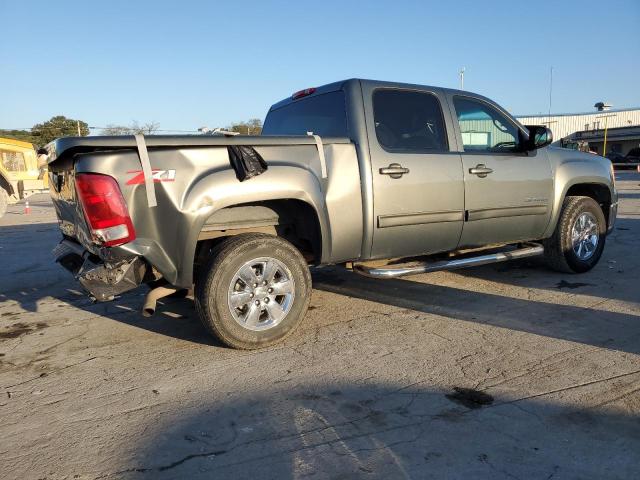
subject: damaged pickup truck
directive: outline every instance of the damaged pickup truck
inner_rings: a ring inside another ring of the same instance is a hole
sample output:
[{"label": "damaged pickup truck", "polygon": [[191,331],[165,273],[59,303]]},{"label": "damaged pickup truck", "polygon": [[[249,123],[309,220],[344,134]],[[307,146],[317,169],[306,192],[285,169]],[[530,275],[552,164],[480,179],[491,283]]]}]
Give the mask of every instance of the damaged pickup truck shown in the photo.
[{"label": "damaged pickup truck", "polygon": [[151,287],[145,308],[151,314],[157,298],[179,289],[193,289],[198,313],[205,327],[229,346],[245,349],[260,348],[282,340],[301,322],[307,310],[311,292],[310,266],[337,264],[369,277],[386,278],[483,264],[543,254],[552,268],[564,272],[585,272],[596,266],[616,217],[617,197],[611,163],[602,157],[550,146],[552,133],[544,126],[523,126],[493,101],[470,92],[424,86],[353,79],[300,91],[270,107],[261,136],[178,136],[61,138],[49,145],[50,187],[63,238],[55,252],[58,262],[71,271],[93,297],[102,302],[145,283]]}]

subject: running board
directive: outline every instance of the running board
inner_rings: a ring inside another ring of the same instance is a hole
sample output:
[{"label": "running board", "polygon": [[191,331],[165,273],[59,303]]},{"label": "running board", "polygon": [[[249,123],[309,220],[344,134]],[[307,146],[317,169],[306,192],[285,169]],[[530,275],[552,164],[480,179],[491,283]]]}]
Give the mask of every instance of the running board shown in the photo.
[{"label": "running board", "polygon": [[529,243],[522,247],[511,250],[471,257],[454,259],[451,260],[407,266],[400,264],[394,266],[377,268],[375,267],[368,267],[362,264],[358,264],[354,265],[353,269],[356,273],[373,278],[392,278],[410,275],[463,268],[501,262],[540,255],[545,251],[542,245]]}]

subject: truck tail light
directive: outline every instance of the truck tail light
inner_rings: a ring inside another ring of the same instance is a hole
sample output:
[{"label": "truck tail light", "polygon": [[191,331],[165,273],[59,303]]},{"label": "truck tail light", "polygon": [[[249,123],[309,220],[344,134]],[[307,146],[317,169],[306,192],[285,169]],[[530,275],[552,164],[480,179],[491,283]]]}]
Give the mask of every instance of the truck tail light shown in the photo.
[{"label": "truck tail light", "polygon": [[294,100],[308,96],[312,94],[316,91],[316,88],[311,87],[313,88],[309,88],[301,90],[296,92],[292,95],[292,99]]},{"label": "truck tail light", "polygon": [[91,231],[93,241],[102,246],[115,246],[124,244],[134,240],[136,235],[126,204],[116,180],[110,176],[100,174],[85,173],[77,175],[75,179],[78,196]]}]

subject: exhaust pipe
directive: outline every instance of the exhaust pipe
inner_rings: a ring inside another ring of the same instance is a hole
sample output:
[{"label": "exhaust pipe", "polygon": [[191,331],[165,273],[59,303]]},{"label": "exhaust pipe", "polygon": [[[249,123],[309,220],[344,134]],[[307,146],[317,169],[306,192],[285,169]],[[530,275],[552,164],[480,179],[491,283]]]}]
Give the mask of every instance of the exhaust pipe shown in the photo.
[{"label": "exhaust pipe", "polygon": [[173,287],[163,286],[159,286],[152,289],[147,295],[143,306],[142,315],[145,317],[150,317],[155,313],[157,305],[158,300],[174,293],[179,289]]}]

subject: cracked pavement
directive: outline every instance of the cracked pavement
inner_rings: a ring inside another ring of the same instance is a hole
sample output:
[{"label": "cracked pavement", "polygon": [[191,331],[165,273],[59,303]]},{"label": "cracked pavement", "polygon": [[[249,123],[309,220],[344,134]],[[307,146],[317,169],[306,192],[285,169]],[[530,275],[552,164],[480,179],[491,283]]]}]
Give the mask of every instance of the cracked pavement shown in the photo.
[{"label": "cracked pavement", "polygon": [[0,224],[0,374],[0,479],[303,478],[455,478],[530,479],[635,478],[640,470],[640,261],[635,251],[640,237],[640,174],[624,171],[617,176],[621,200],[618,222],[599,265],[586,275],[556,274],[534,260],[383,281],[364,278],[333,267],[315,270],[311,308],[302,326],[281,345],[255,352],[234,351],[209,338],[198,322],[191,299],[165,298],[154,317],[144,319],[139,313],[146,292],[143,287],[110,303],[92,304],[71,277],[49,257],[59,237],[54,211],[46,196],[31,197],[32,214],[22,215],[22,205],[13,205]]}]

